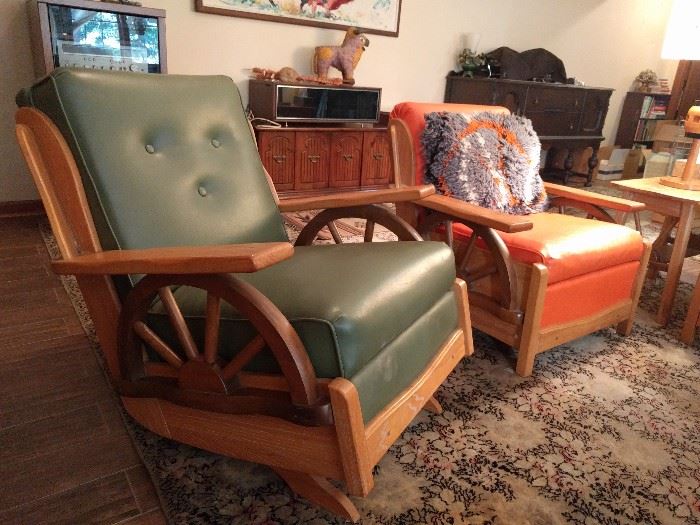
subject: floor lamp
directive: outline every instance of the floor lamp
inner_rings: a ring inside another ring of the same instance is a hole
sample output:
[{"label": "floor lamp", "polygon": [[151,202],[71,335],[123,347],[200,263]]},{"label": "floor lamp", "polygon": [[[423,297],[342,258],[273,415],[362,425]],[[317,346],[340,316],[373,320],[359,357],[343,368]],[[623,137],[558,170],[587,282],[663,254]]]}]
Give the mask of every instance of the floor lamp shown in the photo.
[{"label": "floor lamp", "polygon": [[[670,17],[666,30],[661,56],[666,59],[700,60],[700,0],[674,0]],[[700,190],[700,180],[694,177],[698,157],[700,153],[700,105],[694,105],[689,110],[685,122],[685,135],[693,139],[692,144],[684,170],[681,177],[662,177],[659,182],[666,186],[689,190]]]}]

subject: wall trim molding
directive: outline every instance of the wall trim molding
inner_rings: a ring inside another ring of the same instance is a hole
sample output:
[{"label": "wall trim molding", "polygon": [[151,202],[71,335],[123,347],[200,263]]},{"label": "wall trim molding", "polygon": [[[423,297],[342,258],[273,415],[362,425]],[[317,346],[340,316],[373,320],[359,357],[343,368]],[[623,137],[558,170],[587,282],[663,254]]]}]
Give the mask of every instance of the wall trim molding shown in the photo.
[{"label": "wall trim molding", "polygon": [[42,215],[45,213],[43,205],[40,200],[22,200],[20,201],[12,201],[0,202],[0,217],[23,216]]}]

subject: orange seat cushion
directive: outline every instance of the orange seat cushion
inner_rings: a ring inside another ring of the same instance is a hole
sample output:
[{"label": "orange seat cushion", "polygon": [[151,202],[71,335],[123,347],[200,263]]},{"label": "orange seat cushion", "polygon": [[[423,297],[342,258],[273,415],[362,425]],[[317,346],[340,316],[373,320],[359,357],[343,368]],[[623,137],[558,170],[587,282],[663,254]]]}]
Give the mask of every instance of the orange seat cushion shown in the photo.
[{"label": "orange seat cushion", "polygon": [[540,324],[541,328],[565,324],[581,319],[593,316],[616,306],[632,297],[632,291],[640,263],[636,261],[614,266],[552,284],[547,287]]},{"label": "orange seat cushion", "polygon": [[[534,226],[531,230],[511,234],[498,232],[508,247],[511,255],[516,260],[527,264],[540,263],[548,267],[548,285],[554,283],[614,266],[630,262],[639,262],[643,251],[643,243],[639,233],[627,227],[595,220],[554,213],[540,213],[527,216]],[[471,230],[464,225],[454,224],[455,239],[468,239],[471,235]]]}]

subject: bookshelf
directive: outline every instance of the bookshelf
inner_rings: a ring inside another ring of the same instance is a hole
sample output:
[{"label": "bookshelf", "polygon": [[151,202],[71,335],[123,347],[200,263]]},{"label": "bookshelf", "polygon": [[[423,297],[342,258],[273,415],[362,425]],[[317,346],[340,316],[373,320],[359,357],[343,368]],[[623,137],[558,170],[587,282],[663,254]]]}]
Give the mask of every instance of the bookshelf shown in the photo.
[{"label": "bookshelf", "polygon": [[659,120],[665,120],[671,95],[670,93],[657,93],[632,91],[627,93],[623,107],[615,143],[623,148],[629,148],[645,146],[651,146],[655,128]]}]

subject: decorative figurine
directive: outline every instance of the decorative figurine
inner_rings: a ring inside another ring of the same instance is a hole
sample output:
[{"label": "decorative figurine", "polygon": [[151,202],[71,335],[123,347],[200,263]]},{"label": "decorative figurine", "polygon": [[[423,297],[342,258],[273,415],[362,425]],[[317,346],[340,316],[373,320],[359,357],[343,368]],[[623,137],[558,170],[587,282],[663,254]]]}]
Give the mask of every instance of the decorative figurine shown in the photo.
[{"label": "decorative figurine", "polygon": [[316,47],[313,62],[314,73],[321,79],[327,78],[329,68],[332,66],[337,69],[342,73],[343,83],[354,85],[354,71],[366,47],[369,47],[369,41],[365,35],[359,32],[357,28],[352,27],[347,30],[343,43],[339,46],[322,46]]},{"label": "decorative figurine", "polygon": [[635,79],[636,84],[635,88],[639,91],[649,92],[653,91],[653,86],[657,85],[658,79],[657,75],[652,69],[647,69],[640,72]]}]

